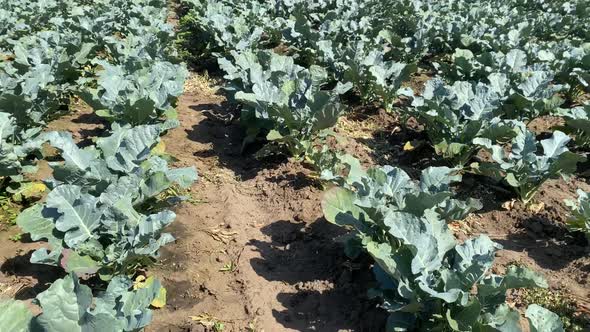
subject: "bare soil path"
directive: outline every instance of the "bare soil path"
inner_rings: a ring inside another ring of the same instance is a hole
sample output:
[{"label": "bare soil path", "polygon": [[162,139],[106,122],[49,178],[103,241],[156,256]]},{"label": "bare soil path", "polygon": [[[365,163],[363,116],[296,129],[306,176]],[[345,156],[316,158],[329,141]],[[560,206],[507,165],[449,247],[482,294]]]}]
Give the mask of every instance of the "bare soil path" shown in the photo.
[{"label": "bare soil path", "polygon": [[164,139],[168,151],[178,159],[177,166],[195,165],[200,173],[200,179],[191,189],[195,204],[184,203],[177,210],[177,221],[170,227],[178,242],[167,247],[162,257],[162,265],[152,270],[162,278],[168,290],[168,305],[157,313],[149,331],[167,331],[202,330],[216,322],[224,324],[224,331],[374,331],[379,327],[362,325],[376,321],[365,315],[378,315],[374,304],[362,300],[367,288],[360,288],[359,278],[371,279],[367,267],[355,266],[345,256],[337,239],[344,232],[323,220],[320,205],[322,188],[308,177],[309,171],[298,163],[284,160],[259,161],[248,155],[240,155],[243,134],[224,98],[205,90],[185,93],[179,102],[178,110],[181,126],[167,134]]}]

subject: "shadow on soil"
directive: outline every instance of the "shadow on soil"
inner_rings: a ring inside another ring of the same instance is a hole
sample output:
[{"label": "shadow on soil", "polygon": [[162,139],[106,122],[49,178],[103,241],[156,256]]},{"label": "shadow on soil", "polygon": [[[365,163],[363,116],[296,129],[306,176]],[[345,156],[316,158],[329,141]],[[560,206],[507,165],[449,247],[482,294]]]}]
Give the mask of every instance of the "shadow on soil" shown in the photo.
[{"label": "shadow on soil", "polygon": [[289,173],[269,176],[265,178],[267,182],[277,183],[284,187],[288,187],[296,191],[312,187],[317,188],[321,188],[321,182],[318,180],[312,178],[307,174],[301,171],[298,171],[294,173]]},{"label": "shadow on soil", "polygon": [[[373,132],[374,138],[361,138],[357,140],[372,150],[371,157],[380,165],[393,165],[401,168],[411,176],[415,178],[419,177],[421,170],[429,167],[442,166],[449,166],[445,161],[436,157],[434,150],[430,147],[427,136],[423,132],[419,132],[409,128],[398,131],[391,131],[386,128]],[[405,152],[404,147],[407,142],[420,142],[414,150]]]},{"label": "shadow on soil", "polygon": [[376,303],[367,299],[366,294],[368,288],[374,282],[370,271],[368,258],[361,262],[352,261],[345,256],[342,246],[334,239],[345,234],[342,228],[330,224],[322,218],[309,225],[283,220],[277,221],[263,228],[262,232],[271,238],[270,242],[252,241],[248,243],[259,251],[262,258],[252,260],[251,264],[256,273],[268,280],[284,282],[293,288],[293,292],[284,292],[277,295],[277,300],[287,309],[273,312],[275,319],[284,327],[301,331],[319,331],[334,332],[342,330],[367,331],[377,331],[382,330],[385,318],[384,313],[376,308]]},{"label": "shadow on soil", "polygon": [[77,142],[80,147],[85,147],[93,144],[93,138],[99,137],[103,137],[109,134],[110,123],[103,118],[99,117],[90,109],[84,109],[80,111],[74,111],[64,114],[64,116],[56,119],[49,124],[49,128],[53,130],[64,131],[69,131],[73,133]]},{"label": "shadow on soil", "polygon": [[[355,122],[368,123],[370,128],[350,129],[357,132],[355,140],[362,144],[363,149],[368,148],[370,158],[376,165],[392,165],[401,168],[414,178],[419,177],[420,170],[433,166],[448,166],[447,162],[436,157],[435,153],[429,142],[427,134],[419,124],[412,118],[404,120],[397,116],[382,109],[361,107],[347,115],[347,119]],[[413,150],[403,149],[409,141],[414,146]]]},{"label": "shadow on soil", "polygon": [[465,200],[472,198],[478,199],[483,205],[482,209],[481,209],[476,212],[481,214],[489,212],[502,210],[502,204],[518,197],[516,195],[512,190],[493,180],[487,177],[470,173],[465,173],[461,182],[456,184],[456,188],[457,198]]},{"label": "shadow on soil", "polygon": [[80,115],[77,117],[72,119],[73,124],[74,123],[81,124],[92,124],[99,125],[108,126],[109,122],[102,118],[95,113],[91,111],[88,113],[77,113]]},{"label": "shadow on soil", "polygon": [[212,149],[203,151],[196,152],[195,156],[203,158],[210,158],[217,157],[221,166],[231,169],[237,175],[244,180],[248,180],[254,178],[260,170],[265,169],[274,168],[288,159],[283,156],[273,156],[262,159],[255,159],[254,154],[261,146],[261,144],[252,143],[242,154],[242,144],[245,134],[243,129],[239,124],[239,112],[229,102],[224,102],[220,104],[203,104],[190,106],[190,108],[206,117],[197,124],[193,126],[192,130],[185,131],[189,139],[204,144],[212,144]]},{"label": "shadow on soil", "polygon": [[6,275],[19,277],[24,279],[26,285],[15,294],[15,299],[20,300],[26,300],[31,299],[48,288],[54,281],[65,276],[63,269],[51,266],[39,264],[31,264],[30,260],[33,250],[28,252],[28,253],[9,258],[0,266],[0,272]]},{"label": "shadow on soil", "polygon": [[582,259],[586,261],[580,263],[590,268],[590,259],[584,259],[589,255],[586,248],[587,241],[584,235],[580,233],[571,233],[564,227],[545,217],[536,215],[528,217],[522,220],[518,226],[523,229],[521,232],[509,234],[506,239],[497,241],[506,249],[517,252],[521,252],[526,251],[531,258],[542,268],[557,271],[562,269],[572,262]]}]

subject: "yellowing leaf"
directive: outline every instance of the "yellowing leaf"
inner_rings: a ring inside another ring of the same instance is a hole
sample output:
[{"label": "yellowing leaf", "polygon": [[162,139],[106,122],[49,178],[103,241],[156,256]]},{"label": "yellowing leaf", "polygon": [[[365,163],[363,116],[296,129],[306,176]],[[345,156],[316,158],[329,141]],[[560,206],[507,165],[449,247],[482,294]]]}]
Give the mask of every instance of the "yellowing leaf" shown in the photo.
[{"label": "yellowing leaf", "polygon": [[[146,279],[146,277],[140,274],[135,280],[133,287],[134,290],[151,287],[150,286],[154,283],[156,279],[152,276],[151,276]],[[163,308],[166,304],[166,300],[167,292],[164,287],[160,287],[157,297],[149,304],[153,307],[158,308]]]},{"label": "yellowing leaf", "polygon": [[412,142],[408,141],[409,142],[406,142],[403,148],[404,151],[411,151],[415,149],[415,146],[412,145]]},{"label": "yellowing leaf", "polygon": [[215,332],[219,332],[224,330],[225,327],[222,321],[218,320],[217,318],[212,315],[208,313],[204,313],[196,316],[189,316],[190,319],[197,322],[206,328],[211,329]]},{"label": "yellowing leaf", "polygon": [[279,140],[283,138],[283,136],[276,130],[271,130],[267,135],[266,139],[270,141],[277,140]]},{"label": "yellowing leaf", "polygon": [[545,206],[545,203],[541,202],[537,203],[533,203],[528,206],[529,211],[536,213],[538,213],[544,210]]},{"label": "yellowing leaf", "polygon": [[23,190],[22,194],[26,197],[32,197],[37,196],[45,192],[47,188],[45,184],[40,182],[34,182],[25,187],[27,188]]},{"label": "yellowing leaf", "polygon": [[166,298],[167,292],[165,288],[163,287],[161,287],[158,296],[151,302],[151,306],[152,306],[156,308],[161,308],[165,306],[166,304]]},{"label": "yellowing leaf", "polygon": [[94,113],[99,116],[107,119],[111,119],[114,118],[113,113],[106,109],[99,109],[101,110],[96,110]]},{"label": "yellowing leaf", "polygon": [[139,275],[136,279],[134,283],[133,288],[135,290],[143,288],[147,287],[146,286],[146,281],[145,283],[146,277],[142,275]]},{"label": "yellowing leaf", "polygon": [[157,155],[161,155],[165,154],[166,149],[166,145],[164,141],[160,141],[152,150],[152,154]]},{"label": "yellowing leaf", "polygon": [[502,205],[503,208],[510,211],[511,210],[513,209],[516,201],[515,200],[511,200],[511,201],[504,202]]},{"label": "yellowing leaf", "polygon": [[13,201],[20,202],[24,199],[39,197],[45,192],[47,188],[46,185],[40,182],[29,182],[20,184],[20,187],[15,190],[9,190],[12,194]]}]

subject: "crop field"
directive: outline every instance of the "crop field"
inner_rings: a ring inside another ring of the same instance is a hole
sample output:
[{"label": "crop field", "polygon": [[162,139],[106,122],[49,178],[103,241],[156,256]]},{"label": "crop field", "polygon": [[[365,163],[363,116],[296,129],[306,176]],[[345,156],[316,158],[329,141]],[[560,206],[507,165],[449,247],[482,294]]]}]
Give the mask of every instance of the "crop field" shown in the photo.
[{"label": "crop field", "polygon": [[0,332],[238,331],[259,332],[292,331],[590,332],[590,1],[579,0],[0,0]]}]

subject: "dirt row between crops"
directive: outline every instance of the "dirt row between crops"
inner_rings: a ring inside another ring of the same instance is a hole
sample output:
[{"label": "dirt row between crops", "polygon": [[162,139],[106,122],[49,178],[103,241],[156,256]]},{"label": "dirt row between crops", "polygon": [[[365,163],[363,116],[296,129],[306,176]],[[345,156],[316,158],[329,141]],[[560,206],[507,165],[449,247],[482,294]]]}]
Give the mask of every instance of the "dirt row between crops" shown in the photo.
[{"label": "dirt row between crops", "polygon": [[171,228],[178,241],[164,250],[162,265],[153,271],[163,278],[168,290],[169,302],[166,308],[158,312],[149,331],[199,330],[216,322],[223,322],[226,331],[272,331],[293,330],[300,331],[379,330],[377,326],[366,325],[381,320],[365,319],[367,313],[376,312],[375,305],[361,300],[366,290],[359,280],[370,276],[367,267],[355,266],[345,258],[341,247],[335,239],[344,232],[323,220],[320,205],[322,190],[309,176],[310,172],[299,164],[282,159],[260,161],[247,154],[240,154],[243,133],[235,119],[235,114],[224,102],[223,97],[195,91],[180,98],[178,110],[182,125],[165,136],[167,151],[179,159],[177,166],[196,166],[201,177],[192,189],[194,204],[183,204],[177,211],[178,218]]},{"label": "dirt row between crops", "polygon": [[[181,125],[163,137],[168,152],[177,158],[176,167],[195,166],[201,176],[190,192],[191,199],[176,208],[177,219],[169,229],[178,241],[165,247],[158,265],[147,270],[160,277],[168,291],[168,305],[154,313],[154,321],[146,331],[211,331],[223,324],[223,331],[381,331],[385,317],[375,302],[366,298],[366,291],[373,283],[367,258],[351,262],[344,254],[340,239],[346,233],[322,219],[320,204],[322,193],[321,185],[312,178],[311,172],[299,163],[280,158],[257,160],[252,155],[255,146],[244,154],[240,153],[243,134],[237,120],[239,113],[211,88],[188,81],[186,93],[180,98],[178,108]],[[549,181],[543,188],[538,199],[546,205],[534,212],[517,203],[511,204],[512,194],[477,177],[466,176],[459,190],[459,195],[480,198],[485,208],[463,222],[452,225],[459,239],[485,232],[505,247],[499,254],[496,270],[501,271],[507,264],[519,263],[528,265],[545,275],[553,288],[562,289],[578,299],[582,309],[590,293],[590,260],[584,238],[567,233],[562,225],[567,214],[562,199],[573,198],[576,188],[590,190],[590,186],[582,179]],[[366,165],[385,163],[400,166],[415,177],[423,167],[437,164],[427,146],[408,153],[401,148],[406,141],[425,139],[413,123],[409,129],[384,111],[363,111],[344,117],[336,130],[348,140],[347,149],[363,160]],[[31,251],[40,246],[24,237],[21,242],[11,242],[9,237],[19,232],[16,226],[0,233],[0,295],[29,300],[64,274],[58,269],[28,263]],[[51,130],[70,130],[83,145],[92,137],[100,134],[103,124],[87,110],[83,110],[52,123]]]}]

